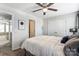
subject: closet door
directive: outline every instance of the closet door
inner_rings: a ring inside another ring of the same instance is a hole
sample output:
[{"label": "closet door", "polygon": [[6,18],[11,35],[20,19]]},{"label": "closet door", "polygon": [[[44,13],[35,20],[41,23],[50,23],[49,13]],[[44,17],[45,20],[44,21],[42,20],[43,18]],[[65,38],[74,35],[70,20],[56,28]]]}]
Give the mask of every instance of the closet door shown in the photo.
[{"label": "closet door", "polygon": [[56,18],[58,19],[48,20],[48,35],[55,36],[64,36],[65,34],[65,20],[61,19],[60,19]]}]

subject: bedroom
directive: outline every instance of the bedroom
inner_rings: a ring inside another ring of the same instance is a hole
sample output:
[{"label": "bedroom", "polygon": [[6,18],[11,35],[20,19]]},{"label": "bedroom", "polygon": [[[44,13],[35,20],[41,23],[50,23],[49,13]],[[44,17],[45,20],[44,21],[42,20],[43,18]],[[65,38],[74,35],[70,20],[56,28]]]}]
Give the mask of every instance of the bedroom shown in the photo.
[{"label": "bedroom", "polygon": [[[11,40],[12,47],[12,51],[16,50],[20,48],[21,48],[25,49],[30,51],[27,51],[23,50],[20,52],[24,51],[23,52],[25,51],[26,53],[30,52],[34,55],[39,56],[51,56],[55,55],[55,56],[59,55],[57,56],[63,55],[64,51],[63,53],[63,46],[66,44],[61,44],[61,41],[63,37],[67,36],[71,36],[75,33],[76,34],[75,32],[78,32],[79,25],[78,21],[79,17],[78,19],[79,4],[77,3],[51,3],[49,7],[45,7],[48,8],[53,8],[54,11],[48,10],[49,9],[42,10],[35,12],[32,11],[39,9],[44,7],[39,6],[38,3],[0,3],[0,12],[7,13],[11,15],[12,17],[12,42]],[[46,6],[50,4],[48,3],[42,3],[41,5],[42,5]],[[0,52],[5,55],[6,54],[10,52],[4,52],[6,53]],[[10,50],[11,55],[14,55]],[[29,36],[34,36],[31,38],[29,38]],[[77,31],[73,30],[77,28]],[[74,55],[73,53],[69,55]],[[77,52],[75,55],[78,54]],[[54,47],[54,52],[53,50]],[[17,50],[16,52],[18,53]],[[60,51],[59,53],[57,52]],[[71,28],[71,32],[70,30]],[[29,46],[30,44],[30,48]],[[56,10],[58,11],[55,11]],[[43,13],[44,12],[46,13]],[[33,21],[30,21],[31,20]],[[37,39],[39,40],[36,40]]]}]

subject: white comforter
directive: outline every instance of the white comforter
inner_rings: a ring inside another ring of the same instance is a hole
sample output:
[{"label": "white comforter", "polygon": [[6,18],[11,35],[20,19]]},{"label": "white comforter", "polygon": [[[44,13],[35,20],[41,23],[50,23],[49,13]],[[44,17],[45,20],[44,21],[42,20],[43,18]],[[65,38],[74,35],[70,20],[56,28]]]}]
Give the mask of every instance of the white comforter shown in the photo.
[{"label": "white comforter", "polygon": [[37,36],[39,37],[35,37],[28,39],[25,40],[22,45],[21,48],[24,48],[28,51],[34,55],[39,56],[63,56],[64,55],[63,50],[64,45],[60,43],[60,41],[62,38],[61,37],[51,36]]}]

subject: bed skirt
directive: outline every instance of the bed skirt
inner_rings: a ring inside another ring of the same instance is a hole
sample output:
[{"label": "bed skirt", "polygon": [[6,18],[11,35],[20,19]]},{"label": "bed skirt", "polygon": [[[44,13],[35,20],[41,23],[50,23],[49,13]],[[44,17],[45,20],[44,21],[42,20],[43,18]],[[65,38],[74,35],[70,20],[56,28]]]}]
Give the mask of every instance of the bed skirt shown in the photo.
[{"label": "bed skirt", "polygon": [[34,55],[25,49],[24,49],[26,53],[26,56],[36,56]]}]

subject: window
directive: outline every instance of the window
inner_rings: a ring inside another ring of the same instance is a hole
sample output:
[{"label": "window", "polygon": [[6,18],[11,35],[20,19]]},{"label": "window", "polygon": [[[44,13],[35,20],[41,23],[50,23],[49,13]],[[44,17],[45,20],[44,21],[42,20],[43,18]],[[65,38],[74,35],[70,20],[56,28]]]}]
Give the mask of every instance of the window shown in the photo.
[{"label": "window", "polygon": [[9,29],[11,33],[12,31],[12,24],[10,24],[10,30],[9,28],[9,24],[6,24],[6,32],[9,32]]},{"label": "window", "polygon": [[[9,32],[9,24],[4,24],[0,23],[0,32]],[[12,27],[10,24],[10,32]]]},{"label": "window", "polygon": [[0,24],[0,32],[4,32],[4,24]]},{"label": "window", "polygon": [[9,26],[10,25],[6,24],[6,32],[9,32]]}]

